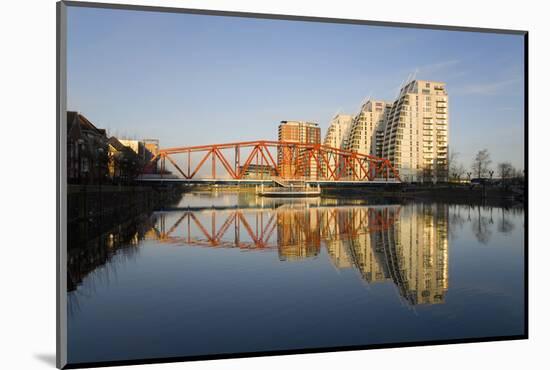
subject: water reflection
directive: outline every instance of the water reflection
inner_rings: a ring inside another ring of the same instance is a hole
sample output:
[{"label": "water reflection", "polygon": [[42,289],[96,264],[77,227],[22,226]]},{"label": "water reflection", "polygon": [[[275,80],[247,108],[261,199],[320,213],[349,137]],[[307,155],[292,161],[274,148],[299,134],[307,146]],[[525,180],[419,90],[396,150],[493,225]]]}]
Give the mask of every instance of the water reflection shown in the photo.
[{"label": "water reflection", "polygon": [[107,266],[106,274],[101,275],[107,278],[115,273],[112,269],[116,268],[116,263],[109,263],[113,258],[124,259],[132,259],[138,251],[139,242],[145,238],[145,234],[153,225],[154,219],[152,219],[150,214],[144,214],[137,217],[129,219],[126,223],[117,225],[98,235],[88,239],[86,225],[71,225],[72,228],[71,233],[73,237],[69,239],[67,261],[67,287],[68,291],[72,291],[76,289],[78,285],[82,283],[83,279],[99,267]]},{"label": "water reflection", "polygon": [[452,239],[455,239],[463,228],[465,223],[469,223],[473,233],[479,243],[486,245],[490,242],[492,236],[495,223],[497,232],[505,234],[510,234],[516,226],[513,221],[514,217],[523,215],[523,207],[499,207],[477,206],[449,205],[450,214],[449,217],[449,233]]},{"label": "water reflection", "polygon": [[442,205],[418,205],[403,207],[398,205],[362,207],[352,206],[326,207],[291,204],[272,209],[254,208],[230,210],[209,209],[157,214],[155,225],[146,236],[164,243],[183,246],[192,246],[238,248],[249,250],[259,250],[272,249],[277,251],[281,261],[294,261],[318,256],[324,244],[334,266],[339,269],[356,268],[366,283],[394,282],[402,298],[410,305],[442,303],[448,286],[448,208]]},{"label": "water reflection", "polygon": [[466,224],[470,224],[474,236],[483,245],[491,240],[495,223],[497,232],[508,234],[517,226],[508,217],[524,211],[520,209],[489,208],[438,204],[417,203],[402,205],[366,206],[347,201],[340,205],[334,200],[295,202],[276,201],[271,203],[245,201],[247,207],[242,207],[242,197],[238,208],[229,202],[222,202],[203,207],[197,206],[146,215],[118,227],[86,244],[85,248],[70,248],[68,269],[69,291],[75,290],[86,276],[99,267],[104,267],[104,279],[116,273],[116,262],[111,259],[128,259],[137,253],[142,240],[155,242],[159,244],[186,247],[237,248],[246,251],[275,251],[280,261],[289,262],[315,258],[321,254],[323,247],[335,268],[340,270],[355,269],[366,284],[390,283],[395,285],[403,302],[410,305],[443,303],[449,286],[449,239],[455,239]]},{"label": "water reflection", "polygon": [[322,347],[516,335],[524,333],[523,209],[412,202],[397,204],[383,204],[371,199],[352,200],[341,198],[300,201],[264,200],[245,194],[188,194],[173,209],[140,216],[106,232],[84,244],[72,245],[69,249],[68,335],[72,362],[179,356]]}]

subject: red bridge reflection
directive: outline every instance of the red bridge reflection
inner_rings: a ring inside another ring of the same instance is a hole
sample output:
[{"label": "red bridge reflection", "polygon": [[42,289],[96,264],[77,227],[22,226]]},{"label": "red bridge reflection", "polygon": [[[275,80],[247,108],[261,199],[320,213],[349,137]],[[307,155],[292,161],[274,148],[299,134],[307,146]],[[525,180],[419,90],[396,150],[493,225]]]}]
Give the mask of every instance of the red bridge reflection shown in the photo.
[{"label": "red bridge reflection", "polygon": [[250,250],[279,249],[281,257],[295,257],[316,255],[319,251],[321,241],[330,241],[355,238],[361,235],[388,230],[399,216],[399,207],[359,207],[288,207],[284,206],[274,209],[244,209],[215,210],[209,209],[178,212],[160,213],[158,221],[148,234],[148,238],[153,238],[165,243],[210,247],[240,248]]}]

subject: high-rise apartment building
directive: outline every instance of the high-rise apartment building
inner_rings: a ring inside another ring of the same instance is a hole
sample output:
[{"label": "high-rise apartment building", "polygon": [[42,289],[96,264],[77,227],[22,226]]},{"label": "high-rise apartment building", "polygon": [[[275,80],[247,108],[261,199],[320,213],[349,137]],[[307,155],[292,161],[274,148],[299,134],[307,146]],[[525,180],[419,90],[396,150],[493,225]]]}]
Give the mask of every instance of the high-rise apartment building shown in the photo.
[{"label": "high-rise apartment building", "polygon": [[376,154],[376,137],[377,129],[383,125],[385,118],[391,107],[391,104],[380,100],[369,100],[364,103],[359,114],[356,115],[353,121],[350,131],[346,149],[358,153],[374,155]]},{"label": "high-rise apartment building", "polygon": [[[324,139],[323,144],[333,148],[344,149],[347,147],[348,143],[349,135],[354,116],[350,115],[338,114],[331,120]],[[330,167],[331,171],[334,171],[338,168],[344,165],[344,163],[339,161],[339,157],[333,156],[328,158],[329,163],[322,162],[323,172],[328,174],[327,167]]]},{"label": "high-rise apartment building", "polygon": [[[278,150],[278,166],[281,177],[286,178],[302,177],[311,178],[317,177],[318,172],[316,162],[310,158],[306,158],[306,149],[299,149],[294,151],[288,147],[283,147]],[[301,121],[281,121],[278,131],[278,141],[313,144],[320,144],[321,140],[320,128],[317,123]],[[296,165],[296,161],[292,159],[299,157],[299,166]]]},{"label": "high-rise apartment building", "polygon": [[447,110],[448,98],[444,83],[429,81],[414,80],[405,85],[400,91],[399,95],[389,111],[383,130],[384,134],[381,146],[381,156],[388,159],[398,171],[402,180],[411,182],[446,181],[448,177],[448,114]]},{"label": "high-rise apartment building", "polygon": [[337,114],[331,121],[328,128],[324,139],[323,144],[334,148],[344,149],[347,145],[347,141],[349,136],[350,129],[353,121],[353,115]]}]

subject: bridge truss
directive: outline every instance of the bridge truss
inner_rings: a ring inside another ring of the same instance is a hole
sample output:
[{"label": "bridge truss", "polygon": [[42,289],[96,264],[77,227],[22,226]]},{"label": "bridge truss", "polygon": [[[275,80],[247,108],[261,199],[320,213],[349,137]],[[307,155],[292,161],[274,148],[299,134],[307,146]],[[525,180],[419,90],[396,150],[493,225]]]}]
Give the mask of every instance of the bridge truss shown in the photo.
[{"label": "bridge truss", "polygon": [[184,179],[193,179],[199,177],[199,171],[204,170],[210,161],[209,177],[213,179],[220,178],[239,180],[252,176],[264,179],[277,178],[291,180],[299,180],[340,181],[344,180],[359,181],[371,181],[378,179],[400,181],[399,174],[387,159],[365,154],[349,151],[320,144],[314,144],[280,141],[270,141],[262,140],[258,141],[237,142],[161,149],[150,162],[150,166],[160,166],[160,174],[165,173],[167,160]]}]

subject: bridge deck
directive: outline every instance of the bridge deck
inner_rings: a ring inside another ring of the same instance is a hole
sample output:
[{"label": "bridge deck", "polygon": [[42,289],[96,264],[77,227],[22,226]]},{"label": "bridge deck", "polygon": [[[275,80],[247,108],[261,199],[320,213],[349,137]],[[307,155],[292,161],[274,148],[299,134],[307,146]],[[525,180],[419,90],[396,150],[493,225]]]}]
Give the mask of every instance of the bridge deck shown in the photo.
[{"label": "bridge deck", "polygon": [[[195,184],[243,185],[247,184],[252,185],[260,185],[262,184],[267,185],[276,184],[277,181],[270,179],[199,179],[195,178],[191,179],[177,178],[138,178],[137,181],[147,183],[172,183]],[[393,184],[400,184],[401,182],[393,179],[385,180],[379,180],[375,179],[366,181],[364,180],[304,180],[304,183],[308,184],[325,186],[334,185],[346,185],[350,186],[355,185],[370,185]]]}]

